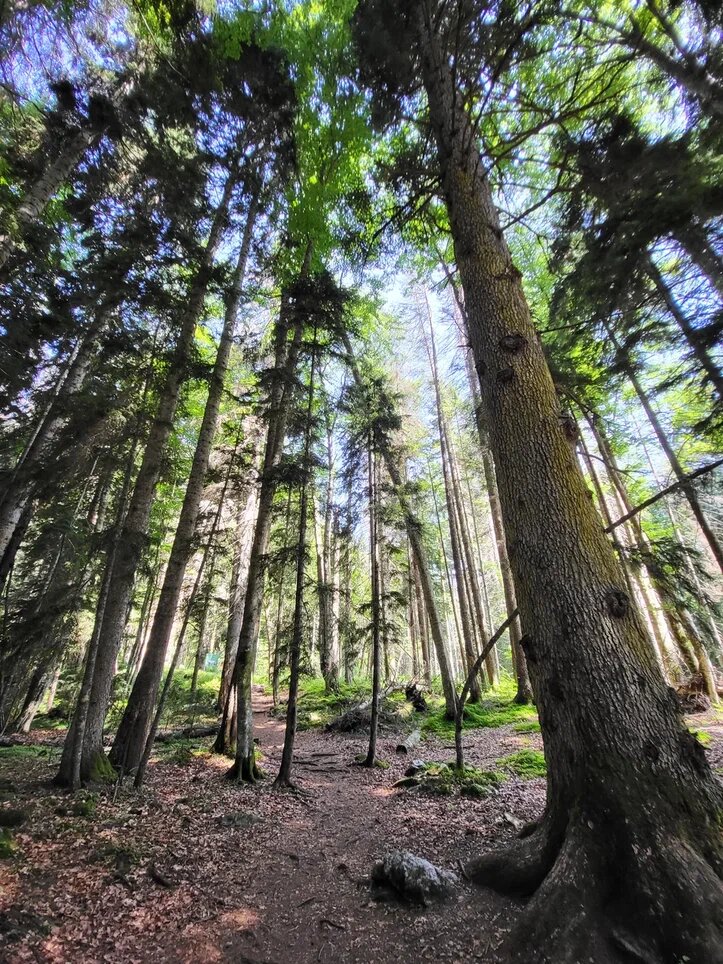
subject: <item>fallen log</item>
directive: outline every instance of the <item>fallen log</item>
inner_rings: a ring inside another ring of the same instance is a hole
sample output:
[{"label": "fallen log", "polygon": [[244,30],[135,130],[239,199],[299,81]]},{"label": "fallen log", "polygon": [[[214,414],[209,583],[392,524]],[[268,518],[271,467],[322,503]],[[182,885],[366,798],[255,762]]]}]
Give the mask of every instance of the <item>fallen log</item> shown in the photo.
[{"label": "fallen log", "polygon": [[211,736],[215,736],[218,731],[218,723],[211,725],[203,725],[188,726],[181,729],[158,731],[155,737],[156,742],[166,743],[184,739],[193,739]]},{"label": "fallen log", "polygon": [[398,743],[396,750],[397,753],[406,755],[415,747],[419,744],[421,737],[421,731],[418,728],[409,734],[402,742]]},{"label": "fallen log", "polygon": [[[370,725],[371,719],[372,698],[361,703],[356,704],[328,723],[325,729],[329,732],[348,732],[365,727]],[[394,684],[390,684],[379,695],[380,707],[386,696],[396,688]],[[387,723],[392,721],[394,715],[380,712],[380,723]]]}]

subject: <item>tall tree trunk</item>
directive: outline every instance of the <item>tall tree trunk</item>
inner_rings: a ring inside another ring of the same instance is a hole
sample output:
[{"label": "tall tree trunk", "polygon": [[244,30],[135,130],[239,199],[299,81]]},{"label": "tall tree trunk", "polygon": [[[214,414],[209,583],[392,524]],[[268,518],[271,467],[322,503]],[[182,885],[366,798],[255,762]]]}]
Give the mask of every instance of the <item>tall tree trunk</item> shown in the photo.
[{"label": "tall tree trunk", "polygon": [[427,687],[431,687],[432,673],[429,644],[429,632],[427,615],[424,604],[424,598],[420,583],[416,561],[412,555],[414,593],[420,637],[420,642],[422,661],[422,675]]},{"label": "tall tree trunk", "polygon": [[381,602],[380,598],[378,516],[377,472],[373,438],[370,432],[367,455],[368,463],[368,479],[369,491],[368,495],[370,543],[371,608],[372,616],[372,683],[370,733],[367,755],[364,762],[367,767],[375,767],[379,715],[380,705],[382,640],[381,635]]},{"label": "tall tree trunk", "polygon": [[[475,421],[480,444],[485,482],[489,500],[492,523],[508,619],[518,610],[515,584],[509,557],[497,482],[496,471],[489,445],[489,438],[484,418],[479,379],[474,367],[471,352],[467,351],[465,359],[468,379],[475,412]],[[526,657],[520,645],[522,637],[521,621],[519,615],[510,623],[509,632],[511,649],[517,684],[517,690],[514,701],[524,706],[533,702],[532,687]],[[467,327],[467,314],[463,311],[462,316]]]},{"label": "tall tree trunk", "polygon": [[[460,615],[462,649],[464,654],[465,678],[476,662],[475,642],[476,636],[474,631],[470,604],[465,577],[465,565],[463,561],[453,485],[451,477],[451,464],[445,418],[443,413],[433,324],[425,292],[425,301],[427,321],[423,326],[423,338],[427,347],[433,383],[441,459],[450,535],[450,541]],[[475,703],[479,701],[481,695],[479,679],[475,674],[470,686],[469,695],[470,702]],[[427,335],[427,325],[429,329],[429,339]]]},{"label": "tall tree trunk", "polygon": [[0,571],[0,590],[4,584],[1,571],[8,572],[20,544],[24,528],[20,533],[20,538],[15,538],[22,521],[27,526],[30,516],[32,503],[37,493],[44,465],[55,451],[61,433],[68,420],[75,397],[82,389],[93,361],[96,337],[106,320],[104,314],[80,337],[65,371],[60,377],[51,398],[46,406],[9,477],[3,484],[0,499],[0,559],[7,562]]},{"label": "tall tree trunk", "polygon": [[676,238],[706,278],[720,300],[723,301],[723,266],[718,255],[710,243],[703,226],[691,220],[678,233]]},{"label": "tall tree trunk", "polygon": [[222,514],[230,472],[226,477],[211,528],[203,550],[193,585],[186,604],[181,625],[171,661],[157,703],[142,755],[135,774],[134,785],[137,789],[142,785],[156,736],[164,711],[168,695],[172,685],[176,667],[182,651],[191,617],[204,575],[207,563],[215,551],[217,534]]},{"label": "tall tree trunk", "polygon": [[[63,143],[57,156],[51,161],[33,184],[29,186],[15,213],[19,237],[42,214],[50,200],[56,195],[61,186],[65,183],[89,148],[100,139],[101,133],[90,126],[85,126],[76,131]],[[4,266],[16,248],[18,240],[7,233],[0,237],[0,268]]]},{"label": "tall tree trunk", "polygon": [[[222,712],[230,692],[243,614],[249,559],[258,510],[258,490],[253,481],[245,491],[245,497],[239,498],[239,510],[229,598],[229,606],[223,665],[217,707]],[[254,454],[253,464],[256,469],[257,458]]]},{"label": "tall tree trunk", "polygon": [[258,207],[259,188],[250,199],[243,238],[226,304],[223,326],[183,503],[145,655],[132,689],[109,757],[114,766],[124,761],[125,770],[134,770],[140,761],[153,714],[169,641],[187,565],[193,549],[193,541],[214,438],[216,433],[227,371],[243,293],[243,285]]},{"label": "tall tree trunk", "polygon": [[685,481],[685,473],[653,407],[651,402],[636,373],[626,349],[621,346],[610,326],[606,325],[607,332],[621,360],[623,368],[632,385],[658,441],[676,477],[681,484],[681,489],[719,567],[723,573],[723,548],[712,529],[699,501],[693,484]]},{"label": "tall tree trunk", "polygon": [[711,356],[699,333],[689,320],[677,302],[673,294],[651,256],[646,253],[645,260],[646,270],[668,311],[680,329],[694,356],[716,392],[719,400],[723,401],[723,374],[717,363]]},{"label": "tall tree trunk", "polygon": [[291,787],[291,772],[298,714],[297,704],[303,631],[305,573],[307,558],[307,538],[309,495],[312,470],[313,408],[314,404],[317,331],[315,324],[312,346],[304,439],[301,489],[299,500],[299,528],[296,558],[296,571],[294,605],[290,654],[290,675],[287,705],[285,736],[279,772],[274,783],[275,787]]},{"label": "tall tree trunk", "polygon": [[[269,404],[268,425],[259,496],[259,505],[249,565],[243,615],[232,687],[235,692],[237,727],[235,762],[229,773],[229,778],[252,783],[258,774],[254,754],[251,685],[257,646],[265,578],[265,560],[272,519],[272,509],[276,486],[276,469],[282,452],[302,337],[304,320],[290,303],[288,291],[283,294],[280,316],[277,324],[274,377]],[[311,256],[311,245],[308,245],[300,278],[306,278]],[[228,718],[231,701],[229,698],[222,723]],[[291,341],[287,338],[291,330]]]},{"label": "tall tree trunk", "polygon": [[[222,239],[235,182],[235,175],[227,178],[221,201],[216,211],[201,265],[196,273],[181,322],[177,343],[167,369],[155,416],[147,438],[143,457],[114,558],[107,597],[102,614],[96,613],[98,647],[92,670],[91,692],[82,740],[81,779],[88,780],[99,761],[102,769],[109,768],[103,749],[103,727],[109,701],[117,656],[122,639],[137,568],[145,545],[151,509],[168,439],[170,435],[182,385],[185,377],[197,323],[202,313],[214,255]],[[60,780],[69,780],[71,775],[61,763]]]},{"label": "tall tree trunk", "polygon": [[546,812],[534,831],[507,851],[478,859],[467,870],[472,879],[534,896],[507,940],[507,952],[518,961],[578,962],[586,957],[608,962],[626,956],[661,961],[687,956],[692,960],[721,959],[723,845],[719,823],[723,794],[698,743],[686,730],[626,592],[622,573],[588,496],[583,477],[566,438],[554,385],[500,223],[474,132],[427,4],[418,4],[413,13],[440,173],[468,314],[472,346],[482,386],[510,556],[525,635],[523,642],[537,698],[549,777]]},{"label": "tall tree trunk", "polygon": [[428,461],[428,472],[438,536],[440,553],[442,559],[446,581],[446,587],[449,595],[454,633],[448,632],[448,638],[454,637],[462,655],[463,665],[467,662],[466,658],[463,635],[458,606],[455,602],[455,597],[459,598],[454,586],[444,538],[444,533],[434,480],[430,465]]},{"label": "tall tree trunk", "polygon": [[[100,646],[100,629],[111,586],[111,577],[127,512],[139,440],[136,434],[130,448],[119,499],[113,536],[108,551],[96,607],[96,617],[92,633],[86,651],[81,684],[73,715],[65,738],[59,771],[55,778],[55,783],[77,789],[86,777],[83,773],[83,758],[84,740],[91,698],[95,667]],[[101,749],[101,755],[90,767],[87,777],[103,780],[112,775],[105,765],[105,756]],[[146,388],[150,385],[147,379]]]},{"label": "tall tree trunk", "polygon": [[[493,633],[487,620],[483,605],[478,576],[478,563],[473,552],[459,474],[459,468],[449,434],[449,426],[445,423],[446,449],[449,463],[450,477],[458,528],[469,590],[469,595],[475,620],[479,649],[483,646]],[[499,667],[496,646],[492,646],[485,660],[490,685],[495,686],[499,681]]]},{"label": "tall tree trunk", "polygon": [[[384,445],[381,453],[397,499],[404,517],[409,540],[416,563],[427,613],[429,618],[430,630],[440,673],[445,701],[445,712],[450,719],[454,719],[456,703],[454,681],[446,650],[443,630],[423,542],[420,521],[414,512],[405,493],[400,470],[392,454]],[[363,388],[363,380],[355,358],[350,338],[345,333],[344,342],[348,362],[355,380],[359,386]]]}]

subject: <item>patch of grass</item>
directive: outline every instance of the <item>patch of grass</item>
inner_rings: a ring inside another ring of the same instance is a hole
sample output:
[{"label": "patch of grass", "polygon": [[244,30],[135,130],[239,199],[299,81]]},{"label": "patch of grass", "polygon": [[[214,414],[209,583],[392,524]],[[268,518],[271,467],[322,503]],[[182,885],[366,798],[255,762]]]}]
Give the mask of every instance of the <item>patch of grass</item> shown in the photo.
[{"label": "patch of grass", "polygon": [[5,761],[39,759],[54,759],[61,753],[60,748],[27,744],[17,744],[12,746],[0,748],[0,762]]},{"label": "patch of grass", "polygon": [[542,731],[538,720],[530,720],[528,721],[523,721],[514,725],[513,730],[519,733],[538,733]]},{"label": "patch of grass", "polygon": [[702,746],[706,747],[710,745],[712,739],[711,735],[707,730],[701,729],[690,729],[689,731],[698,741]]},{"label": "patch of grass", "polygon": [[533,749],[523,749],[500,759],[496,761],[497,766],[525,779],[531,779],[547,776],[547,770],[544,755],[541,751]]},{"label": "patch of grass", "polygon": [[[514,723],[535,723],[538,727],[536,711],[533,706],[523,706],[513,702],[514,691],[508,700],[509,687],[505,684],[492,691],[478,704],[466,704],[463,717],[463,729],[495,728]],[[442,706],[428,715],[421,727],[424,734],[432,734],[446,740],[454,739],[454,721],[447,719]]]}]

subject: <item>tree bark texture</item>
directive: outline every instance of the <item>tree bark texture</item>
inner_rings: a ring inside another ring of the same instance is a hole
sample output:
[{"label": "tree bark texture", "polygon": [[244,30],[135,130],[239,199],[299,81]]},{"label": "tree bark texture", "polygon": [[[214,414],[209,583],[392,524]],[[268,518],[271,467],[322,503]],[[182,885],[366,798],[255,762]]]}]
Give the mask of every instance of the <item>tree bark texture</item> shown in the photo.
[{"label": "tree bark texture", "polygon": [[525,635],[523,642],[537,700],[549,774],[547,808],[535,831],[507,851],[480,858],[467,869],[472,878],[512,892],[535,894],[507,941],[507,955],[516,961],[611,962],[622,959],[723,961],[723,848],[719,824],[723,794],[698,743],[683,725],[676,700],[667,687],[624,587],[623,575],[601,527],[563,428],[556,393],[515,267],[506,244],[475,135],[427,4],[418,4],[413,14],[441,177],[468,314],[472,347],[488,420],[509,552]]}]

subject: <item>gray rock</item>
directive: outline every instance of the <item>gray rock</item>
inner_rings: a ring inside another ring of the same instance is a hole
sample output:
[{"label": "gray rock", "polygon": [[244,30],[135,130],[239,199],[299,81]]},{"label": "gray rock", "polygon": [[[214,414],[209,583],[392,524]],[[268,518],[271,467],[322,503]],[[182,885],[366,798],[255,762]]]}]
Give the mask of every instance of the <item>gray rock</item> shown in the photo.
[{"label": "gray rock", "polygon": [[430,862],[407,851],[395,851],[388,854],[374,865],[371,877],[373,887],[379,892],[390,892],[399,898],[426,906],[435,899],[442,899],[448,896],[458,881],[457,875],[437,867]]},{"label": "gray rock", "polygon": [[417,759],[418,760],[413,760],[406,770],[404,775],[407,777],[411,777],[416,775],[424,770],[426,765],[423,760]]},{"label": "gray rock", "polygon": [[220,824],[224,826],[239,828],[248,828],[258,823],[262,822],[262,818],[252,812],[240,810],[221,815],[217,819]]}]

